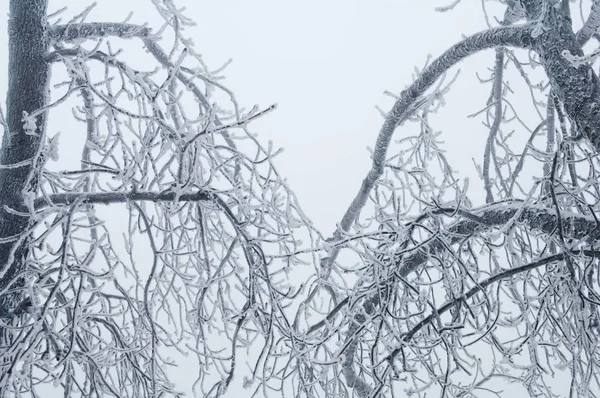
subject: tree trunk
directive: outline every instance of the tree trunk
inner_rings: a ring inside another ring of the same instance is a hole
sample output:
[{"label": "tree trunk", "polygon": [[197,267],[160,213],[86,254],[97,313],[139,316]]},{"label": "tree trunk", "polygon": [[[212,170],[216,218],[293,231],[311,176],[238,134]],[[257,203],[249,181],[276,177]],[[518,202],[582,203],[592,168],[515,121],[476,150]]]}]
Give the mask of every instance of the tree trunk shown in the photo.
[{"label": "tree trunk", "polygon": [[[23,295],[18,292],[10,292],[17,286],[14,282],[15,276],[24,269],[28,253],[27,242],[18,239],[29,226],[31,219],[30,215],[18,214],[11,210],[24,211],[24,192],[31,190],[36,183],[36,179],[32,172],[34,162],[45,134],[45,113],[43,112],[34,118],[27,118],[46,104],[50,68],[45,59],[49,43],[49,38],[46,20],[47,0],[10,0],[8,31],[9,37],[9,81],[6,107],[8,131],[5,130],[0,151],[0,168],[0,317],[4,318],[2,323],[11,322],[11,315]],[[0,355],[10,340],[5,331],[0,328]],[[0,375],[7,369],[1,369],[10,359],[3,357],[0,364]],[[6,393],[0,385],[0,395],[4,397]]]},{"label": "tree trunk", "polygon": [[532,47],[539,54],[541,63],[544,68],[554,90],[564,105],[566,112],[572,121],[576,123],[580,133],[584,134],[591,142],[596,149],[600,151],[600,80],[593,70],[590,64],[584,62],[579,65],[573,64],[568,58],[573,57],[580,57],[584,54],[573,31],[568,2],[564,1],[560,2],[561,7],[549,6],[543,11],[540,0],[523,0],[529,20],[537,20],[540,25],[540,35],[534,39]]}]

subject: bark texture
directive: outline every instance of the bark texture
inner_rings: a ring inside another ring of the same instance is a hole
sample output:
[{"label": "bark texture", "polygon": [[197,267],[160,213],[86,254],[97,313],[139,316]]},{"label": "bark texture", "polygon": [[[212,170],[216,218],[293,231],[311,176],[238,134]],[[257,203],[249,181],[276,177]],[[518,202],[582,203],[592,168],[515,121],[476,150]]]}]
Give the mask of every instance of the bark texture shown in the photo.
[{"label": "bark texture", "polygon": [[30,223],[30,216],[20,213],[15,213],[14,209],[23,209],[24,194],[36,181],[32,173],[44,134],[46,113],[42,112],[33,118],[26,115],[33,115],[46,104],[49,75],[49,67],[45,57],[49,43],[48,29],[46,23],[47,0],[11,0],[8,28],[9,36],[9,82],[7,98],[7,122],[9,130],[4,132],[0,156],[0,258],[0,313],[11,313],[20,298],[5,292],[7,286],[17,273],[23,269],[27,255],[26,245],[18,240]]},{"label": "bark texture", "polygon": [[600,80],[588,63],[575,64],[571,61],[572,57],[580,57],[584,55],[572,26],[568,2],[557,0],[547,2],[546,7],[541,7],[541,1],[523,1],[529,19],[538,23],[537,34],[530,47],[539,55],[541,63],[551,83],[553,90],[564,105],[566,113],[577,126],[581,134],[585,135],[591,142],[596,150],[600,150],[600,106],[599,102],[600,88]]}]

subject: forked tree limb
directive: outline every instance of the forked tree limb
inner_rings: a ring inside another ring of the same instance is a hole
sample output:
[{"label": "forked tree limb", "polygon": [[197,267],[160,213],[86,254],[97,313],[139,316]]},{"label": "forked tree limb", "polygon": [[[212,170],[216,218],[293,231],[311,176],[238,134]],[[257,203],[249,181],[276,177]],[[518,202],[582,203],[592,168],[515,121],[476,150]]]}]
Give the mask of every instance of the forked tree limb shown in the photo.
[{"label": "forked tree limb", "polygon": [[409,87],[402,92],[387,116],[380,130],[375,144],[371,169],[362,183],[358,193],[345,213],[336,232],[335,237],[341,236],[342,232],[347,232],[356,220],[360,212],[364,206],[373,187],[383,173],[387,152],[395,129],[409,117],[414,110],[410,108],[419,97],[423,95],[437,80],[453,66],[464,59],[480,51],[501,46],[507,46],[523,48],[527,48],[532,40],[532,25],[498,27],[477,33],[457,43],[430,64]]},{"label": "forked tree limb", "polygon": [[[553,89],[561,100],[568,115],[586,135],[596,149],[600,151],[600,81],[590,66],[586,63],[576,66],[568,60],[568,56],[582,56],[583,53],[573,30],[568,12],[568,2],[555,0],[556,7],[541,7],[540,1],[524,0],[523,4],[530,21],[543,24],[533,38],[531,32],[518,38],[518,44],[512,43],[494,44],[528,47],[537,52],[549,78]],[[450,57],[452,51],[464,41],[453,47],[426,69],[410,88],[404,91],[385,121],[377,141],[372,168],[339,226],[340,230],[345,232],[350,228],[367,200],[370,191],[383,171],[383,164],[392,133],[398,123],[402,122],[411,103],[427,89],[437,77],[432,78],[436,67],[442,67],[445,72],[452,64],[473,53],[469,52],[460,57],[453,57],[454,62],[439,62],[446,57]],[[501,211],[495,213],[479,214],[495,225],[503,225],[515,216],[519,222],[530,222],[532,228],[541,230],[547,233],[554,229],[557,224],[556,216],[544,210],[527,208],[519,210],[515,209]],[[430,252],[421,249],[410,254],[399,265],[399,275],[404,276],[413,271],[426,262]],[[346,353],[350,358],[345,361],[343,365],[348,384],[359,386],[357,393],[361,396],[370,395],[364,381],[351,368],[355,351]],[[597,226],[595,220],[587,220],[585,228],[578,228],[581,220],[568,216],[563,221],[571,221],[574,226],[570,231],[574,234],[597,234]],[[481,227],[471,219],[452,226],[454,240]],[[430,248],[443,250],[441,242],[435,240]],[[474,52],[488,47],[483,46]]]},{"label": "forked tree limb", "polygon": [[[390,143],[395,129],[410,117],[415,110],[414,105],[421,96],[445,73],[453,66],[467,57],[484,50],[501,46],[528,48],[532,41],[533,24],[525,25],[503,26],[489,29],[475,34],[459,42],[446,51],[429,65],[408,88],[403,91],[387,116],[379,132],[373,152],[371,168],[362,182],[359,190],[344,214],[333,235],[328,241],[332,246],[329,256],[321,260],[322,279],[328,280],[332,267],[342,247],[334,245],[349,231],[364,207],[374,186],[382,175]],[[313,289],[308,296],[306,302],[311,301],[317,293],[317,289]],[[350,375],[350,370],[345,371]]]},{"label": "forked tree limb", "polygon": [[[501,271],[488,278],[484,279],[475,286],[470,289],[459,298],[447,302],[433,311],[433,313],[424,318],[416,325],[403,337],[402,341],[406,343],[410,341],[418,332],[433,321],[437,316],[441,315],[457,305],[463,300],[469,299],[489,286],[493,284],[524,272],[532,270],[541,266],[564,260],[569,256],[583,255],[587,257],[600,258],[600,251],[594,250],[576,250],[566,253],[560,253],[548,256],[527,264]],[[393,360],[400,350],[395,348],[386,360]]]},{"label": "forked tree limb", "polygon": [[[553,90],[561,101],[568,116],[576,125],[580,133],[590,140],[596,150],[600,150],[600,80],[590,65],[586,62],[576,63],[572,62],[573,58],[581,57],[584,55],[575,33],[573,31],[568,1],[560,0],[548,0],[548,6],[539,11],[540,2],[535,0],[520,0],[526,8],[529,19],[537,18],[538,27],[536,36],[530,47],[539,55],[540,62],[544,68]],[[598,7],[595,3],[593,8],[596,13]]]},{"label": "forked tree limb", "polygon": [[[594,250],[574,250],[567,253],[559,253],[542,258],[530,263],[501,271],[483,280],[463,294],[460,298],[448,301],[439,307],[432,310],[432,312],[413,327],[403,336],[399,347],[395,349],[384,359],[379,364],[387,363],[387,367],[382,373],[389,374],[393,367],[392,363],[397,356],[402,352],[404,345],[409,343],[418,332],[429,325],[443,314],[455,307],[459,305],[464,301],[483,291],[488,287],[497,282],[501,282],[518,274],[530,271],[539,267],[560,261],[563,261],[570,256],[578,255],[593,258],[600,258],[600,251]],[[376,388],[372,389],[369,397],[375,397],[385,386],[381,379]]]}]

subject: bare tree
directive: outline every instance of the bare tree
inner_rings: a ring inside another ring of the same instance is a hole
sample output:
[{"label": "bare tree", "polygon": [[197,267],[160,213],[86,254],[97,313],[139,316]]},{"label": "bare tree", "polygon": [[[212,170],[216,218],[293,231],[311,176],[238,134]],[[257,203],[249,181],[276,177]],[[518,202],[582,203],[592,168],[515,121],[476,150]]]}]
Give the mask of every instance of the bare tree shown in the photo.
[{"label": "bare tree", "polygon": [[[289,367],[296,372],[295,392],[300,396],[505,396],[501,393],[537,396],[599,396],[600,280],[597,243],[600,226],[596,212],[599,197],[597,152],[600,148],[600,84],[594,66],[599,51],[584,52],[582,48],[594,48],[589,39],[599,40],[600,1],[524,0],[520,1],[481,2],[489,29],[464,38],[428,64],[397,98],[381,129],[373,151],[371,168],[332,239],[327,241],[328,256],[321,262],[322,274],[296,316],[297,342],[303,352],[291,354]],[[445,156],[440,134],[433,126],[433,115],[445,105],[444,97],[454,79],[443,80],[452,67],[474,53],[495,49],[491,76],[480,75],[481,83],[490,85],[491,96],[485,106],[473,116],[482,118],[489,134],[482,158],[477,162],[482,184],[461,180]],[[356,254],[357,268],[336,259],[342,250]],[[437,8],[441,13],[472,4],[458,0]],[[572,19],[581,9],[583,28],[574,30]],[[400,139],[392,146],[394,132]],[[324,314],[315,322],[315,312]],[[507,391],[507,384],[519,385]]]},{"label": "bare tree", "polygon": [[[531,396],[599,396],[599,388],[600,222],[595,212],[599,202],[600,82],[594,69],[598,52],[593,50],[600,21],[600,2],[556,0],[482,1],[488,29],[465,38],[428,64],[396,99],[382,126],[372,154],[372,166],[333,235],[327,239],[305,218],[293,195],[272,164],[273,150],[263,147],[248,130],[246,125],[274,108],[241,110],[233,94],[219,82],[221,70],[208,69],[184,32],[191,23],[170,0],[152,0],[165,25],[156,30],[130,23],[88,23],[91,7],[69,21],[60,21],[60,12],[48,16],[46,0],[11,0],[9,24],[9,86],[0,161],[0,370],[1,396],[40,396],[45,388],[59,389],[66,396],[181,396],[168,371],[178,363],[168,357],[194,355],[200,368],[193,392],[198,396],[224,396],[233,384],[244,385],[250,396],[341,397],[418,396],[465,397],[501,396],[507,382]],[[482,181],[467,183],[448,162],[432,115],[444,108],[444,98],[455,79],[445,78],[453,66],[486,49],[494,56],[490,77],[479,76],[490,88],[490,99],[474,117],[481,118],[489,136],[476,165]],[[63,135],[85,135],[75,168],[56,171],[52,162],[60,153],[57,133],[49,122],[67,109],[84,132],[62,131]],[[127,39],[142,44],[149,67],[137,70],[115,46]],[[289,284],[290,274],[312,271],[308,284]],[[110,213],[122,214],[122,232],[109,227]],[[457,0],[437,8],[443,13],[468,4]],[[572,28],[581,9],[583,28]]]},{"label": "bare tree", "polygon": [[[164,24],[156,30],[131,24],[87,22],[92,7],[70,20],[60,21],[61,10],[48,16],[47,0],[11,0],[9,22],[9,83],[6,114],[1,113],[4,130],[0,160],[0,238],[1,396],[44,396],[44,385],[50,382],[66,396],[179,396],[178,388],[169,382],[168,369],[177,354],[196,356],[200,371],[197,382],[198,395],[220,396],[227,390],[236,370],[236,352],[261,338],[266,351],[270,350],[278,319],[297,291],[280,287],[287,269],[294,265],[299,242],[295,230],[304,228],[304,236],[314,234],[285,183],[270,161],[276,153],[269,147],[263,147],[247,129],[247,124],[275,108],[243,110],[220,80],[220,70],[209,70],[184,32],[192,22],[170,1],[152,1]],[[73,168],[57,170],[52,164],[60,154],[58,131],[51,131],[52,118],[66,118],[70,112],[74,122],[62,125],[62,139],[82,143]],[[138,42],[145,67],[138,70],[125,60],[117,46],[125,40]],[[106,219],[120,217],[121,229],[108,229]],[[273,261],[273,255],[286,256],[286,261]],[[267,361],[263,354],[257,362]]]}]

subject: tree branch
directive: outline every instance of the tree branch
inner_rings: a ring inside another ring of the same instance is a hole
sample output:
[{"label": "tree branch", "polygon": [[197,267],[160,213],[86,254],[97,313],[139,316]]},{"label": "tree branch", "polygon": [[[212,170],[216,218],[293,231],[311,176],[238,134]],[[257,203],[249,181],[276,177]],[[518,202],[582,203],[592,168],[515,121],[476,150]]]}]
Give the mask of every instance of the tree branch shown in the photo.
[{"label": "tree branch", "polygon": [[[532,40],[532,26],[528,25],[493,28],[473,35],[454,45],[428,66],[410,87],[403,91],[387,116],[380,130],[374,149],[372,167],[363,181],[359,190],[343,217],[331,240],[335,243],[346,232],[350,230],[366,203],[371,191],[383,173],[385,161],[392,136],[397,126],[404,122],[415,110],[412,106],[418,98],[424,94],[447,70],[465,58],[483,50],[500,46],[528,47]],[[367,383],[353,369],[353,360],[357,347],[357,340],[350,342],[346,352],[347,356],[342,365],[344,376],[349,386],[353,387],[358,396],[365,396],[369,394],[370,389]],[[340,251],[340,247],[334,247],[330,256],[323,260],[321,265],[324,270],[324,278],[327,279],[331,271],[331,267]],[[354,333],[357,326],[350,328],[349,339],[355,338]],[[315,294],[311,294],[308,298],[309,301]]]},{"label": "tree branch", "polygon": [[[403,91],[384,121],[375,144],[372,167],[363,181],[359,190],[343,217],[333,237],[333,241],[339,240],[343,233],[348,231],[356,220],[360,212],[364,206],[374,185],[383,173],[387,153],[393,133],[398,125],[404,122],[412,113],[411,105],[432,86],[438,78],[444,74],[448,69],[467,57],[483,50],[500,46],[528,47],[531,42],[532,25],[522,25],[520,26],[498,27],[474,34],[451,47],[425,69],[410,87]],[[333,263],[340,249],[335,249],[329,259],[329,264]]]},{"label": "tree branch", "polygon": [[576,39],[579,45],[582,46],[586,44],[592,36],[597,31],[600,26],[600,0],[593,0],[593,4],[588,18],[585,22],[584,26],[576,33]]},{"label": "tree branch", "polygon": [[37,198],[34,202],[34,208],[37,210],[54,205],[69,205],[73,204],[77,201],[81,201],[82,204],[102,204],[107,205],[117,203],[124,203],[128,201],[145,201],[158,202],[175,201],[175,200],[188,202],[199,201],[213,200],[213,194],[204,191],[200,191],[189,193],[178,194],[173,191],[169,190],[162,192],[136,191],[122,192],[79,193],[66,193],[52,194],[47,197]]},{"label": "tree branch", "polygon": [[[593,250],[576,250],[568,253],[561,253],[549,256],[528,264],[502,271],[480,282],[459,298],[447,302],[423,319],[408,332],[402,339],[403,343],[407,343],[423,328],[441,315],[457,305],[462,301],[470,298],[487,287],[494,283],[511,277],[520,273],[525,272],[550,263],[563,260],[568,256],[573,255],[584,255],[590,257],[596,257],[600,256],[600,252]],[[398,355],[402,348],[397,348],[382,362],[391,361]]]},{"label": "tree branch", "polygon": [[114,36],[121,38],[130,38],[134,37],[147,38],[151,35],[151,29],[145,26],[132,24],[120,23],[78,23],[74,24],[62,25],[53,26],[50,30],[52,39],[56,41],[73,41],[83,39],[91,39],[103,37]]},{"label": "tree branch", "polygon": [[504,47],[497,47],[496,52],[494,71],[494,82],[492,92],[492,98],[494,109],[493,122],[489,131],[484,153],[483,173],[484,185],[486,192],[486,203],[492,203],[494,200],[489,172],[491,158],[494,152],[493,148],[495,144],[495,140],[500,128],[503,116],[503,98],[502,93],[503,89]]},{"label": "tree branch", "polygon": [[[402,261],[396,264],[399,269],[395,276],[404,278],[424,264],[432,254],[438,253],[449,245],[455,244],[469,235],[505,225],[509,222],[527,224],[530,228],[551,236],[557,232],[557,217],[555,209],[534,205],[524,206],[523,202],[514,200],[498,202],[473,210],[469,213],[460,210],[456,213],[464,218],[447,227],[442,233],[442,238],[432,240],[428,243],[420,245],[418,249],[408,247],[404,252],[394,253],[399,258],[403,253]],[[562,213],[562,220],[564,236],[571,239],[586,239],[591,242],[600,239],[600,226],[594,218],[572,213]],[[329,313],[325,319],[310,327],[306,334],[311,333],[323,326],[344,306],[348,303],[349,297],[346,297]],[[439,208],[439,212],[452,213],[454,209]],[[442,239],[447,245],[441,244]]]},{"label": "tree branch", "polygon": [[583,56],[583,52],[573,31],[567,3],[567,7],[546,7],[543,18],[540,22],[544,28],[540,30],[540,34],[534,41],[532,47],[540,55],[540,62],[544,68],[552,86],[553,90],[564,105],[565,111],[581,132],[589,139],[596,150],[600,150],[600,80],[590,65],[584,61],[576,64],[569,59]]},{"label": "tree branch", "polygon": [[[397,265],[398,269],[391,278],[398,281],[419,268],[429,260],[432,255],[446,250],[448,246],[459,242],[469,235],[505,225],[509,223],[521,223],[528,224],[531,229],[537,230],[551,236],[556,233],[558,220],[556,212],[552,209],[536,205],[527,205],[520,201],[509,202],[505,201],[485,206],[479,209],[471,211],[472,215],[452,224],[441,233],[444,237],[438,237],[416,248],[412,247],[393,255],[401,260]],[[360,397],[370,396],[372,391],[368,383],[355,372],[353,368],[354,357],[358,344],[356,336],[364,326],[367,318],[363,313],[358,313],[354,318],[347,333],[346,344],[346,357],[342,365],[344,375],[349,386],[355,385],[355,391]],[[571,238],[580,239],[587,238],[592,241],[600,238],[600,228],[594,218],[571,213],[563,213],[561,219],[564,235]],[[364,313],[372,316],[375,311],[375,307],[379,305],[379,296],[377,292],[365,300],[362,306]],[[511,275],[526,270],[521,267],[507,273]],[[489,279],[488,284],[492,283],[498,279]],[[551,261],[552,257],[543,261]]]},{"label": "tree branch", "polygon": [[[555,210],[538,205],[526,205],[518,200],[510,202],[498,202],[471,212],[479,218],[479,222],[472,218],[458,221],[451,225],[443,233],[445,242],[451,245],[474,233],[479,232],[506,225],[508,223],[523,223],[528,225],[530,229],[536,230],[551,236],[555,234],[558,220]],[[592,241],[600,238],[600,229],[594,218],[573,213],[564,212],[561,218],[564,236],[573,239],[582,239],[587,238]],[[431,254],[440,252],[445,248],[440,239],[435,239],[430,242],[421,246],[417,250],[410,248],[405,251],[413,251],[402,258],[401,262],[396,264],[399,268],[398,275],[404,277],[416,270],[429,260]],[[398,257],[402,253],[397,253]]]}]

